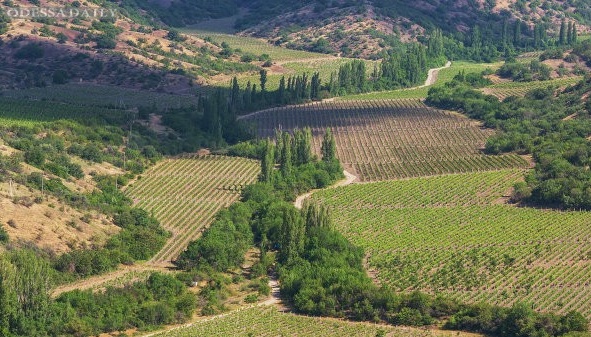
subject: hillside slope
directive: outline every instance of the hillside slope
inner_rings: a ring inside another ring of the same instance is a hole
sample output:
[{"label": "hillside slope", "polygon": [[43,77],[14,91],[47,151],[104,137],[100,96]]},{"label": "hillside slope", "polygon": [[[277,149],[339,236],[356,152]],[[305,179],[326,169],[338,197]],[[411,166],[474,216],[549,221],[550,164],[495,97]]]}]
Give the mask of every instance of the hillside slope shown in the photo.
[{"label": "hillside slope", "polygon": [[[341,0],[337,1],[311,1],[294,3],[286,1],[275,2],[271,5],[264,1],[245,1],[251,12],[237,22],[237,26],[245,35],[263,37],[277,44],[298,49],[305,49],[348,56],[373,57],[382,50],[394,48],[400,42],[404,42],[421,40],[421,36],[435,29],[439,29],[448,34],[453,34],[462,41],[462,33],[470,33],[473,26],[500,28],[499,23],[505,21],[513,23],[519,20],[523,22],[522,33],[528,37],[533,37],[533,29],[535,24],[543,24],[550,35],[554,37],[563,18],[570,22],[577,22],[579,32],[587,32],[591,11],[589,4],[583,1],[546,1],[527,4],[522,1],[511,0],[473,1],[440,0],[432,1],[400,1],[370,0],[359,2]],[[495,34],[502,34],[498,28]]]}]

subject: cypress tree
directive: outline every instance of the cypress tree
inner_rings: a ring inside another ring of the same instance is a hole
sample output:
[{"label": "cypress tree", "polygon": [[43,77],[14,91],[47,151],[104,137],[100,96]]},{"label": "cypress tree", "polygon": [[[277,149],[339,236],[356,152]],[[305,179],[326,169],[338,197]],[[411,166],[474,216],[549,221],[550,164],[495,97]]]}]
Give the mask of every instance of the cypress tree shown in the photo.
[{"label": "cypress tree", "polygon": [[266,90],[267,76],[267,71],[263,69],[261,69],[259,73],[260,75],[260,80],[261,92],[263,92],[263,94]]},{"label": "cypress tree", "polygon": [[504,45],[508,45],[510,43],[509,34],[509,23],[507,19],[506,18],[503,22],[502,35],[502,40]]},{"label": "cypress tree", "polygon": [[520,45],[521,41],[521,34],[522,36],[521,30],[522,22],[519,20],[518,19],[515,23],[514,36],[514,43],[515,47],[518,47]]},{"label": "cypress tree", "polygon": [[244,96],[243,100],[246,107],[251,107],[252,104],[252,100],[251,87],[252,86],[250,81],[248,81],[247,84],[246,88],[244,92]]},{"label": "cypress tree", "polygon": [[292,154],[291,149],[292,151],[292,138],[290,134],[285,131],[282,135],[282,149],[280,161],[280,169],[284,177],[288,177],[291,175],[293,163]]},{"label": "cypress tree", "polygon": [[250,96],[251,96],[250,101],[251,99],[251,104],[256,104],[257,102],[257,88],[256,84],[253,84]]},{"label": "cypress tree", "polygon": [[572,44],[576,44],[577,42],[577,32],[576,23],[573,23],[572,26],[572,31],[571,42]]},{"label": "cypress tree", "polygon": [[310,98],[314,100],[319,99],[320,97],[320,85],[321,81],[320,80],[320,76],[318,72],[314,73],[311,79],[311,83],[310,88],[311,86],[310,93]]},{"label": "cypress tree", "polygon": [[275,139],[276,143],[275,150],[274,156],[275,154],[275,163],[280,163],[283,153],[283,132],[280,130],[276,129],[275,132]]},{"label": "cypress tree", "polygon": [[261,162],[261,172],[259,180],[266,183],[271,182],[274,165],[275,161],[274,154],[274,147],[271,141],[268,138],[265,142],[265,147],[263,155]]},{"label": "cypress tree", "polygon": [[324,135],[321,147],[322,159],[323,161],[328,162],[332,161],[337,158],[336,157],[336,143],[333,135],[329,127],[328,129],[327,127],[326,131],[325,135]]},{"label": "cypress tree", "polygon": [[279,103],[283,103],[286,101],[285,97],[286,83],[285,78],[283,75],[280,80],[279,87],[277,91],[277,96],[276,101]]},{"label": "cypress tree", "polygon": [[572,44],[572,22],[569,22],[568,25],[567,32],[567,36],[566,41],[567,39],[567,44],[570,45]]},{"label": "cypress tree", "polygon": [[565,19],[562,19],[562,20],[559,32],[559,45],[564,45],[566,42],[566,24]]},{"label": "cypress tree", "polygon": [[312,135],[310,127],[307,127],[301,130],[294,130],[294,149],[292,153],[295,159],[295,164],[298,165],[306,164],[310,162],[312,157],[311,148]]},{"label": "cypress tree", "polygon": [[239,85],[236,77],[233,77],[231,83],[230,104],[230,111],[233,116],[231,117],[234,117],[236,112],[237,111],[241,110],[242,106],[242,97],[240,91],[240,87]]}]

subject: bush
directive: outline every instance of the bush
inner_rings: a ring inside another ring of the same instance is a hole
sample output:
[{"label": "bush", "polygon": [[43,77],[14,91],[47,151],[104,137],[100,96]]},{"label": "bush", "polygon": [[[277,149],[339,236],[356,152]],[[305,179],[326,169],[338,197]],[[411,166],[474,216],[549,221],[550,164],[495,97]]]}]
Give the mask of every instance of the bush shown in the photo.
[{"label": "bush", "polygon": [[57,69],[59,70],[54,71],[52,80],[54,84],[65,84],[67,83],[69,78],[69,73],[68,75],[67,71],[61,69]]},{"label": "bush", "polygon": [[116,40],[112,37],[105,35],[98,35],[94,40],[96,44],[96,48],[103,49],[114,49],[116,46]]},{"label": "bush", "polygon": [[4,228],[5,227],[0,226],[0,242],[3,243],[7,243],[9,241],[9,237],[8,234]]},{"label": "bush", "polygon": [[39,44],[35,43],[30,43],[22,47],[15,53],[15,57],[19,59],[30,59],[28,60],[36,59],[40,58],[44,56],[44,51],[43,47]]}]

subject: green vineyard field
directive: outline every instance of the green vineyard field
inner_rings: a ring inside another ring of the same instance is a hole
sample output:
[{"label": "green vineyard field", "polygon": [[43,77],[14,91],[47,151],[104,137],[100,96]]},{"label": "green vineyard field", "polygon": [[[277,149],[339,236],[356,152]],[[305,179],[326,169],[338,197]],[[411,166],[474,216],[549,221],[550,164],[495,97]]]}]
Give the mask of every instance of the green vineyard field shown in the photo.
[{"label": "green vineyard field", "polygon": [[239,49],[243,52],[250,53],[254,55],[259,56],[264,53],[270,56],[273,61],[286,61],[300,59],[318,58],[319,57],[325,58],[328,55],[305,51],[295,50],[274,46],[261,39],[227,34],[210,32],[191,29],[183,29],[182,32],[187,34],[194,35],[203,38],[209,38],[213,41],[220,44],[224,42],[228,44],[233,49]]},{"label": "green vineyard field", "polygon": [[338,156],[345,168],[358,176],[361,181],[375,181],[459,172],[483,171],[496,169],[528,166],[527,162],[517,155],[488,156],[482,153],[481,149],[493,131],[484,129],[476,122],[456,113],[433,109],[426,106],[419,100],[376,100],[372,101],[347,101],[325,102],[272,109],[248,116],[243,120],[253,124],[259,137],[273,137],[275,129],[290,130],[307,126],[313,129],[315,153],[320,153],[321,136],[326,128],[331,128],[335,136]]},{"label": "green vineyard field", "polygon": [[74,105],[62,103],[41,101],[31,101],[0,97],[0,125],[7,126],[33,126],[41,123],[62,120],[75,120],[101,118],[120,120],[126,111],[99,107],[82,107]]},{"label": "green vineyard field", "polygon": [[547,210],[514,206],[506,203],[512,185],[522,179],[523,173],[517,169],[500,171],[460,174],[357,185],[319,191],[312,198],[330,206],[335,217],[337,229],[368,253],[370,268],[377,272],[377,281],[400,291],[420,290],[435,294],[445,294],[464,301],[472,302],[485,301],[507,306],[519,301],[531,303],[537,310],[564,313],[574,309],[591,319],[591,214],[587,212]]},{"label": "green vineyard field", "polygon": [[385,336],[418,337],[438,336],[442,337],[449,336],[467,337],[481,335],[452,331],[434,331],[415,328],[397,327],[367,323],[357,323],[327,318],[309,317],[280,312],[274,307],[258,306],[232,312],[228,314],[203,320],[182,328],[174,329],[155,335],[160,337],[219,336],[258,336],[262,337],[269,336],[283,336],[314,337],[319,336],[328,337],[359,336],[376,337],[379,331],[384,331]]},{"label": "green vineyard field", "polygon": [[523,97],[528,92],[534,89],[545,88],[550,87],[563,88],[569,85],[575,84],[581,80],[582,76],[576,76],[572,77],[568,77],[555,79],[544,81],[522,82],[507,82],[495,84],[480,90],[484,93],[495,96],[501,100],[503,100],[510,96],[514,96]]},{"label": "green vineyard field", "polygon": [[17,99],[24,99],[36,101],[41,101],[60,102],[80,106],[118,107],[122,108],[145,107],[155,107],[159,109],[174,108],[193,106],[197,106],[197,94],[205,89],[197,88],[192,88],[190,92],[185,92],[184,95],[176,95],[161,93],[136,90],[113,86],[85,83],[71,83],[67,84],[20,90],[8,90],[3,92],[1,96]]},{"label": "green vineyard field", "polygon": [[255,181],[260,169],[258,161],[246,159],[220,156],[204,156],[164,160],[144,173],[141,178],[128,187],[125,192],[134,202],[137,206],[152,212],[161,223],[165,229],[171,231],[173,235],[162,249],[150,262],[163,263],[173,260],[186,248],[190,241],[195,240],[212,221],[219,210],[238,200],[242,187]]}]

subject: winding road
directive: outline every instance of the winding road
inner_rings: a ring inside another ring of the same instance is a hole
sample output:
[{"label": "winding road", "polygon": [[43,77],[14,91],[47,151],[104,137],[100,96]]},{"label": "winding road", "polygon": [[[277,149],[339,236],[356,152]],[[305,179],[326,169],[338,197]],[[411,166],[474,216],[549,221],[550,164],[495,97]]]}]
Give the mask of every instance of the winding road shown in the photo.
[{"label": "winding road", "polygon": [[450,62],[452,61],[447,61],[445,65],[445,66],[438,68],[433,68],[428,71],[428,76],[424,84],[420,86],[411,88],[408,88],[407,90],[426,87],[432,85],[436,82],[438,77],[439,71],[450,67],[452,63]]},{"label": "winding road", "polygon": [[[345,176],[345,178],[339,181],[328,187],[326,188],[334,188],[351,184],[357,179],[357,176],[356,176],[345,170],[344,169],[343,173]],[[308,198],[315,192],[320,190],[322,189],[317,189],[308,192],[297,197],[295,201],[294,200],[294,205],[297,209],[301,209],[303,205],[304,200]]]}]

